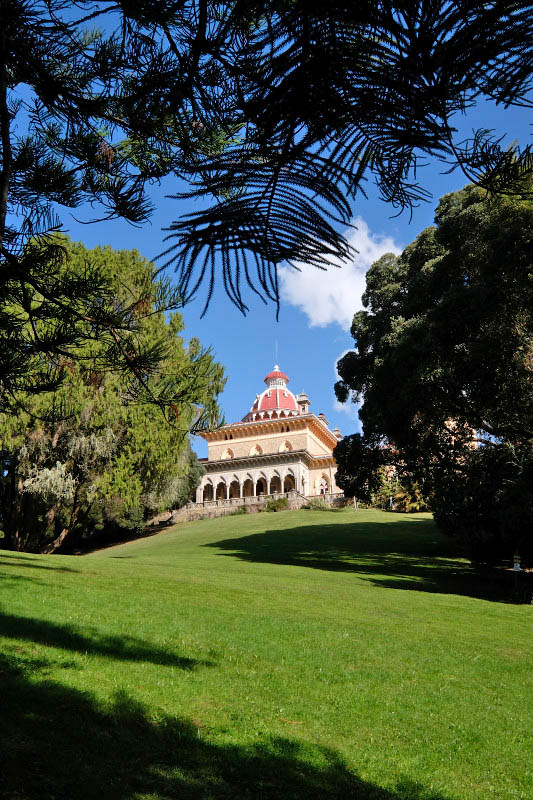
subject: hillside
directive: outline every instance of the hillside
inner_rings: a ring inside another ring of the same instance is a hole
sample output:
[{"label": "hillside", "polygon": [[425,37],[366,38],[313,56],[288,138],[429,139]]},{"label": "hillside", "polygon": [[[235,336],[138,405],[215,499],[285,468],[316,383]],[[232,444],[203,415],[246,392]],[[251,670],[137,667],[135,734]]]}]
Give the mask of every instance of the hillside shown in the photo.
[{"label": "hillside", "polygon": [[407,517],[375,511],[331,513],[302,511],[204,520],[80,558],[0,552],[2,710],[0,786],[9,800],[221,798],[355,798],[359,800],[530,800],[533,796],[532,744],[532,607],[503,603],[494,585],[476,578],[424,513]]}]

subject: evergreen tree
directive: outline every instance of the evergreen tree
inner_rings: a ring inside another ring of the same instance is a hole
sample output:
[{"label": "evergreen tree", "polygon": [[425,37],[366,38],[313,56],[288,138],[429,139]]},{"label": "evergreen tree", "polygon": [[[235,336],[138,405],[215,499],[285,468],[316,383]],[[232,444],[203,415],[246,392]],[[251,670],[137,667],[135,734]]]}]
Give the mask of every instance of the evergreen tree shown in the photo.
[{"label": "evergreen tree", "polygon": [[6,545],[14,548],[54,552],[90,535],[96,529],[138,527],[149,514],[185,503],[201,475],[188,442],[188,431],[221,424],[216,398],[224,384],[223,370],[195,338],[186,344],[180,336],[184,321],[177,312],[166,319],[163,313],[154,311],[159,290],[155,268],[135,251],[114,251],[107,247],[90,251],[63,238],[60,245],[68,251],[69,271],[83,272],[87,259],[114,283],[117,305],[137,296],[142,286],[143,306],[139,311],[137,331],[140,347],[157,348],[163,353],[158,369],[146,381],[147,390],[159,391],[160,383],[173,397],[171,424],[164,424],[157,405],[139,402],[138,392],[132,393],[129,371],[109,365],[107,348],[94,339],[81,345],[73,356],[63,357],[59,365],[65,375],[59,390],[25,396],[19,412],[0,416],[3,474],[0,483],[0,508]]}]

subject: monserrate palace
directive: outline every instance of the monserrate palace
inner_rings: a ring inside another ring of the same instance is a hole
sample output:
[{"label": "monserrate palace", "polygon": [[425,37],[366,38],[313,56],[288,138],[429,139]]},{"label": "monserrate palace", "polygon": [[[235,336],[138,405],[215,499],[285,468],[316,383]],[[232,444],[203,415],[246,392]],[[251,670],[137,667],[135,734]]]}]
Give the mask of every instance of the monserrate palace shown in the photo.
[{"label": "monserrate palace", "polygon": [[249,498],[293,491],[305,496],[338,494],[340,490],[335,483],[336,463],[332,452],[341,435],[337,427],[331,432],[324,414],[315,415],[309,411],[310,402],[304,391],[296,397],[287,387],[289,379],[277,366],[264,378],[267,388],[257,396],[253,405],[242,421],[226,425],[213,432],[202,434],[208,444],[208,458],[202,461],[206,471],[196,494],[196,503],[237,498]]}]

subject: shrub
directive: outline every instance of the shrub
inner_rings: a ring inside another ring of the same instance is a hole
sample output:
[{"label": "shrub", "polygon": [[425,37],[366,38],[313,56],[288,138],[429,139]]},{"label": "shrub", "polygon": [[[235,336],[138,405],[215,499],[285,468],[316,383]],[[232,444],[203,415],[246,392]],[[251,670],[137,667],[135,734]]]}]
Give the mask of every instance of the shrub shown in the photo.
[{"label": "shrub", "polygon": [[285,497],[274,498],[270,499],[267,503],[264,510],[267,512],[276,512],[286,510],[288,509],[288,499],[284,496]]},{"label": "shrub", "polygon": [[306,506],[303,506],[304,509],[309,510],[318,510],[325,511],[330,510],[330,507],[323,498],[319,497],[312,497]]},{"label": "shrub", "polygon": [[247,514],[248,508],[244,505],[238,507],[227,515],[228,516],[234,516]]}]

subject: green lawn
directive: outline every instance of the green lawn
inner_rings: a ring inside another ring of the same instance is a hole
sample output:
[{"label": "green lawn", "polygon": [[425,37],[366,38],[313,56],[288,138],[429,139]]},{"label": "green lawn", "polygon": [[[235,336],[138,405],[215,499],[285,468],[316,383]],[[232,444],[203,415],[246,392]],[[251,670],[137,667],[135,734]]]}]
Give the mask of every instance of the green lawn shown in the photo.
[{"label": "green lawn", "polygon": [[461,800],[533,798],[533,607],[506,604],[493,584],[475,577],[424,513],[408,517],[374,511],[331,513],[302,511],[207,520],[176,527],[158,535],[82,557],[38,556],[0,551],[0,626],[1,672],[0,795],[8,800],[41,800],[218,798],[354,798],[358,800]]}]

